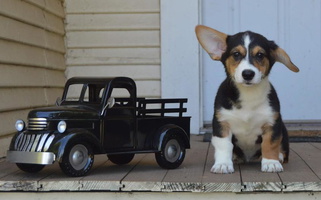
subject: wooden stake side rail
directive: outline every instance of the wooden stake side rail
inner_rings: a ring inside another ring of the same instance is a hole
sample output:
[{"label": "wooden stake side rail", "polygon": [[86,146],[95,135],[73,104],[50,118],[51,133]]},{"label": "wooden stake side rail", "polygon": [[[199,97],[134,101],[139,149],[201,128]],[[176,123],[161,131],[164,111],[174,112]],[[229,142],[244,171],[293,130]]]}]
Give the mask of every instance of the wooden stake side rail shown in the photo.
[{"label": "wooden stake side rail", "polygon": [[233,192],[237,193],[256,192],[312,192],[321,191],[321,143],[291,143],[290,162],[284,165],[284,172],[280,173],[262,173],[260,170],[260,163],[235,165],[235,173],[226,175],[214,174],[209,171],[212,166],[214,161],[213,154],[213,147],[209,142],[202,142],[203,136],[192,136],[191,141],[192,149],[187,150],[187,154],[183,163],[178,169],[172,170],[161,169],[157,164],[153,154],[144,154],[136,155],[134,159],[130,164],[122,166],[117,166],[108,161],[105,155],[96,156],[94,166],[90,174],[84,177],[74,178],[68,177],[62,173],[57,164],[45,167],[43,171],[35,174],[29,174],[21,171],[13,164],[7,163],[3,158],[0,162],[0,191],[39,191],[43,192],[50,191],[116,191],[133,192],[137,191],[172,192]]}]

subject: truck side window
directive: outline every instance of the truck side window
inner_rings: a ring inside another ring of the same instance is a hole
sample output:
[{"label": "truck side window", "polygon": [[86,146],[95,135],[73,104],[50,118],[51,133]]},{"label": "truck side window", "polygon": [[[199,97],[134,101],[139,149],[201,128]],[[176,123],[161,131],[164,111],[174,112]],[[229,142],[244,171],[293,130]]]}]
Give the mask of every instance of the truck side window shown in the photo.
[{"label": "truck side window", "polygon": [[88,84],[89,88],[89,97],[87,101],[85,101],[86,97],[84,100],[84,102],[90,103],[93,104],[100,104],[102,100],[103,93],[105,89],[104,85],[96,84]]},{"label": "truck side window", "polygon": [[[80,99],[82,94],[82,92],[84,88],[84,84],[73,84],[68,87],[68,91],[66,95],[66,101],[77,102],[78,102],[83,99]],[[86,95],[86,91],[88,93],[88,92],[86,88],[84,89],[86,90],[85,93],[85,97],[83,97],[88,99],[88,94]]]},{"label": "truck side window", "polygon": [[125,88],[113,88],[112,92],[111,97],[115,98],[116,102],[115,106],[125,106],[129,104],[127,103],[129,103],[131,99],[129,91]]}]

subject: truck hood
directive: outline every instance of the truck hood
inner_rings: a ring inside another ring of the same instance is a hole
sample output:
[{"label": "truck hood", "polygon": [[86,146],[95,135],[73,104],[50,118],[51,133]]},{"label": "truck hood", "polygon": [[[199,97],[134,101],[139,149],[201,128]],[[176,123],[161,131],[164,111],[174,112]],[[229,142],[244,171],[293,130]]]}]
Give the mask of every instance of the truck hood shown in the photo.
[{"label": "truck hood", "polygon": [[38,118],[57,119],[65,120],[68,119],[98,119],[99,117],[99,111],[85,106],[56,106],[52,107],[47,107],[43,108],[35,109],[29,112],[28,118]]}]

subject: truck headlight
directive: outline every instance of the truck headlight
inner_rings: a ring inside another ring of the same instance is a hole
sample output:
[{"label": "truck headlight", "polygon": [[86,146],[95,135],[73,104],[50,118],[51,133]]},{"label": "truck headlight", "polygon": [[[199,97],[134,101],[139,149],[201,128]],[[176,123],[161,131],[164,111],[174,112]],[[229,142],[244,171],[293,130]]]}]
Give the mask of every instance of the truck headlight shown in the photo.
[{"label": "truck headlight", "polygon": [[57,129],[59,133],[64,133],[67,127],[67,125],[65,121],[60,121],[58,124]]},{"label": "truck headlight", "polygon": [[18,132],[19,130],[19,132],[24,130],[25,126],[25,124],[23,120],[17,120],[15,124],[15,127]]}]

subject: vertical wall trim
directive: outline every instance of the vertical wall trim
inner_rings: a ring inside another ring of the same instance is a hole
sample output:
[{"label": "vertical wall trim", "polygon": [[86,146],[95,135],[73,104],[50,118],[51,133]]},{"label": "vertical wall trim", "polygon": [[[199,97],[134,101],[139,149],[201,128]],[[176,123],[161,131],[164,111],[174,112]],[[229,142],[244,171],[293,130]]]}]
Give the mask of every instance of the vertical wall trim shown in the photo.
[{"label": "vertical wall trim", "polygon": [[191,125],[191,133],[198,133],[201,126],[202,126],[201,109],[200,73],[201,71],[199,66],[200,60],[200,51],[194,30],[196,25],[199,24],[199,1],[191,0],[162,0],[161,3],[161,78],[162,98],[188,98],[188,102],[187,107],[188,111],[187,115],[192,116]]}]

